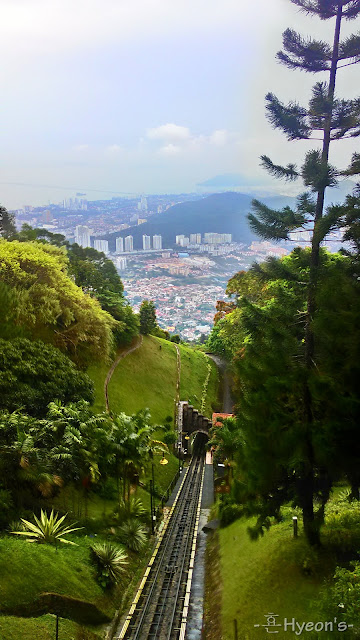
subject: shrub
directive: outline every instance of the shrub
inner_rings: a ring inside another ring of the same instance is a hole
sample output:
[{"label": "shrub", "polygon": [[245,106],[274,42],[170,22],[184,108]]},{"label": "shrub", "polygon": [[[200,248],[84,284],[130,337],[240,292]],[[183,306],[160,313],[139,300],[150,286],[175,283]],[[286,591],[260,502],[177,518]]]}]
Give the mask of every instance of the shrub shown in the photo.
[{"label": "shrub", "polygon": [[222,526],[228,526],[233,522],[238,519],[243,515],[244,507],[235,503],[222,503],[220,506],[219,516],[220,514],[220,522]]},{"label": "shrub", "polygon": [[[321,590],[321,606],[327,619],[337,619],[339,623],[342,620],[346,621],[347,625],[353,625],[353,629],[347,629],[347,637],[358,638],[360,629],[360,612],[359,608],[360,594],[360,561],[355,561],[350,563],[350,568],[336,567],[332,584],[328,584]],[[334,638],[343,637],[342,632],[340,636],[334,634]]]},{"label": "shrub", "polygon": [[118,548],[107,542],[102,543],[95,543],[90,547],[92,560],[97,566],[98,574],[98,581],[103,588],[107,588],[119,582],[125,569],[124,567],[127,563],[127,555],[123,548]]},{"label": "shrub", "polygon": [[127,520],[131,518],[139,518],[143,517],[147,513],[140,499],[132,497],[129,499],[131,500],[121,501],[117,510],[117,514],[119,518],[120,522]]},{"label": "shrub", "polygon": [[336,501],[331,501],[326,505],[325,514],[325,523],[324,536],[326,537],[327,543],[336,548],[347,552],[360,547],[360,530],[359,526],[360,520],[360,503],[354,500],[349,503],[348,497],[344,492],[344,495],[339,497]]},{"label": "shrub", "polygon": [[73,525],[68,526],[63,524],[67,514],[59,518],[58,512],[55,516],[53,509],[49,517],[45,511],[41,510],[40,521],[34,513],[33,515],[36,525],[22,518],[21,519],[25,530],[17,531],[11,531],[12,534],[25,536],[31,538],[31,542],[55,544],[59,542],[75,545],[75,543],[65,539],[64,537],[70,533],[81,529],[82,527],[73,528]]},{"label": "shrub", "polygon": [[162,438],[164,443],[169,446],[175,443],[177,439],[177,437],[174,431],[170,430],[164,433],[163,438]]},{"label": "shrub", "polygon": [[126,520],[120,528],[119,526],[118,534],[121,541],[132,551],[139,552],[145,545],[147,540],[146,531],[145,527],[135,518],[131,518]]}]

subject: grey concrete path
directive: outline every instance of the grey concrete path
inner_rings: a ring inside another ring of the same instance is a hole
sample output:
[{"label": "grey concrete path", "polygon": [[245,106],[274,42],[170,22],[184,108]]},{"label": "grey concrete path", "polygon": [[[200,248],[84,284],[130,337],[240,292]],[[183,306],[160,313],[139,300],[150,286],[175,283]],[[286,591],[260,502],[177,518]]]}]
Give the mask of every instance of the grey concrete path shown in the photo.
[{"label": "grey concrete path", "polygon": [[205,467],[204,481],[202,497],[201,508],[204,509],[209,509],[213,505],[214,501],[214,485],[213,464],[206,464]]},{"label": "grey concrete path", "polygon": [[231,395],[231,390],[229,376],[227,372],[227,364],[225,360],[219,356],[214,354],[206,353],[217,365],[222,375],[223,379],[223,405],[222,412],[227,413],[233,413],[234,401]]}]

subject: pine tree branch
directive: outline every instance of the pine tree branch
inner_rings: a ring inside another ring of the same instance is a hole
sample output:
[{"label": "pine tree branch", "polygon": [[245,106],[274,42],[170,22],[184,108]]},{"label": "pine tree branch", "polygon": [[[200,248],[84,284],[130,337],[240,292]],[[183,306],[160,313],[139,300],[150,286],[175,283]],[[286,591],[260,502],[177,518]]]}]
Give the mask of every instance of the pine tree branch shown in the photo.
[{"label": "pine tree branch", "polygon": [[[327,0],[290,0],[294,5],[298,6],[301,10],[307,14],[313,14],[317,15],[320,19],[324,20],[336,16],[337,6],[334,7],[334,2]],[[345,5],[346,0],[344,2]]]},{"label": "pine tree branch", "polygon": [[321,242],[325,239],[326,235],[331,231],[340,227],[340,221],[343,209],[337,206],[329,206],[326,213],[322,218],[318,220],[315,226],[314,231],[314,235],[316,235],[318,241]]},{"label": "pine tree branch", "polygon": [[252,207],[256,214],[251,213],[247,216],[249,221],[250,226],[256,234],[265,239],[271,239],[276,241],[289,239],[289,232],[305,225],[305,216],[300,212],[294,211],[289,207],[285,207],[281,210],[274,210],[268,207],[259,201],[255,199],[252,202]]},{"label": "pine tree branch", "polygon": [[299,177],[299,173],[296,169],[296,165],[292,164],[289,164],[285,167],[279,165],[275,165],[268,156],[262,154],[261,158],[261,166],[267,170],[270,174],[279,179],[283,178],[287,181],[294,181]]},{"label": "pine tree branch", "polygon": [[316,205],[316,201],[311,193],[306,192],[299,195],[297,199],[297,211],[304,215],[309,214],[313,217],[315,215]]},{"label": "pine tree branch", "polygon": [[301,169],[301,174],[305,185],[311,187],[313,192],[319,193],[327,187],[332,186],[336,186],[337,182],[336,178],[338,174],[337,170],[332,166],[328,164],[324,165],[320,150],[311,150],[306,155],[304,164]]},{"label": "pine tree branch", "polygon": [[356,175],[360,174],[360,153],[354,153],[352,157],[351,162],[348,168],[344,170],[340,173],[341,175],[346,176]]},{"label": "pine tree branch", "polygon": [[356,64],[358,64],[360,61],[360,57],[359,60],[356,60],[352,62],[346,64],[340,65],[338,65],[337,69],[339,69],[350,66]]},{"label": "pine tree branch", "polygon": [[268,93],[265,98],[266,102],[267,117],[273,127],[283,130],[289,140],[302,139],[308,139],[311,134],[311,129],[307,123],[307,119],[308,111],[295,102],[290,102],[287,106],[280,102],[274,94]]},{"label": "pine tree branch", "polygon": [[[360,14],[360,0],[345,0],[343,3],[343,16],[347,19],[349,20],[354,19]],[[348,9],[344,9],[344,5],[348,5]]]},{"label": "pine tree branch", "polygon": [[350,59],[354,59],[354,63],[359,62],[360,56],[360,34],[353,34],[344,40],[339,44],[339,54],[338,56],[339,60]]},{"label": "pine tree branch", "polygon": [[316,72],[325,70],[329,70],[331,58],[331,49],[326,42],[321,41],[310,38],[304,38],[294,30],[287,28],[283,34],[283,47],[285,51],[279,51],[277,54],[277,59],[290,68],[299,68],[309,72]]}]

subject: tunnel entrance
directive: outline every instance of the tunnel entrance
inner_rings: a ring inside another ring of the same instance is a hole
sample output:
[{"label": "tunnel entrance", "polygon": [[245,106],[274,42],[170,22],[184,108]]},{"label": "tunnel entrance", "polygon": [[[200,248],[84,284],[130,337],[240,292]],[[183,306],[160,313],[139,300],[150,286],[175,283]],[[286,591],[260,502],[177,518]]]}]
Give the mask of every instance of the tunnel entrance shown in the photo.
[{"label": "tunnel entrance", "polygon": [[193,455],[197,456],[204,455],[205,457],[206,449],[206,445],[209,439],[208,434],[202,431],[196,431],[188,435],[189,439],[187,440],[188,446],[186,455]]}]

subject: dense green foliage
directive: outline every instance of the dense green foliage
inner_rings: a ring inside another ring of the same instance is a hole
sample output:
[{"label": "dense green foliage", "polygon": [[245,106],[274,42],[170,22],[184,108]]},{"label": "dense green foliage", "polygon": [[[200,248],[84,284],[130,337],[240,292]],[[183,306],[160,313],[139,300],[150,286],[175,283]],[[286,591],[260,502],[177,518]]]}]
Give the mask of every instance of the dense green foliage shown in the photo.
[{"label": "dense green foliage", "polygon": [[[271,259],[253,268],[248,277],[259,281],[252,299],[241,295],[244,276],[240,276],[236,309],[219,321],[213,332],[212,342],[219,341],[231,355],[233,370],[236,376],[237,421],[225,421],[224,426],[213,430],[213,444],[216,448],[215,456],[230,463],[235,473],[232,489],[232,500],[247,504],[247,513],[258,513],[259,517],[254,534],[260,533],[271,515],[279,516],[281,504],[290,501],[302,508],[307,485],[306,468],[309,453],[308,442],[303,437],[303,407],[301,403],[304,380],[310,385],[313,402],[313,419],[310,437],[314,483],[312,489],[318,505],[315,515],[316,526],[320,528],[332,483],[345,475],[352,486],[354,495],[358,495],[359,478],[357,462],[359,458],[358,433],[360,403],[357,382],[360,372],[358,322],[360,311],[360,285],[354,274],[352,260],[348,257],[322,252],[317,292],[317,314],[313,325],[316,347],[316,366],[309,376],[304,363],[304,328],[306,309],[306,297],[310,268],[310,250],[295,249],[290,255],[280,261]],[[232,332],[236,326],[236,337]]]},{"label": "dense green foliage", "polygon": [[15,218],[14,214],[8,212],[4,206],[0,206],[0,237],[8,238],[12,236],[16,232],[15,225]]},{"label": "dense green foliage", "polygon": [[90,402],[93,400],[93,383],[85,373],[78,371],[73,362],[56,348],[39,340],[33,341],[23,338],[18,338],[11,340],[0,340],[0,409],[6,409],[10,411],[21,410],[36,416],[41,416],[45,415],[48,405],[52,400],[56,399],[66,403],[84,399]]},{"label": "dense green foliage", "polygon": [[296,209],[286,207],[277,211],[258,201],[253,201],[253,213],[249,215],[250,226],[260,237],[276,240],[291,238],[291,231],[312,229],[310,252],[295,250],[290,257],[280,261],[270,260],[252,270],[259,284],[240,274],[228,284],[237,295],[237,310],[228,310],[219,321],[210,342],[211,346],[234,360],[238,379],[238,423],[243,441],[237,450],[238,464],[244,476],[243,495],[260,515],[254,536],[267,524],[269,515],[278,516],[280,505],[291,499],[301,507],[306,534],[311,544],[317,545],[325,507],[333,480],[345,473],[357,494],[360,478],[356,469],[359,409],[359,396],[355,381],[358,377],[359,343],[357,328],[359,315],[359,283],[350,260],[320,252],[320,244],[334,227],[348,226],[347,237],[356,245],[358,216],[354,213],[356,194],[346,202],[346,207],[333,206],[324,211],[324,196],[326,188],[335,184],[340,173],[355,175],[359,170],[358,154],[354,154],[350,168],[341,172],[329,164],[330,141],[360,136],[360,117],[359,100],[339,100],[335,93],[336,74],[339,67],[360,61],[360,40],[358,35],[340,39],[341,22],[360,16],[360,5],[352,0],[289,0],[306,12],[325,20],[335,17],[333,45],[305,38],[288,28],[283,35],[283,48],[277,58],[288,67],[309,72],[329,71],[329,81],[316,83],[307,109],[294,102],[285,105],[270,92],[266,97],[267,116],[272,126],[283,131],[289,140],[310,139],[314,132],[321,132],[322,150],[309,151],[300,170],[292,162],[285,166],[274,164],[267,155],[262,155],[262,165],[275,177],[290,180],[300,178],[309,191],[298,197]]},{"label": "dense green foliage", "polygon": [[[0,239],[0,280],[13,290],[12,307],[9,312],[15,319],[15,324],[25,329],[28,336],[50,342],[62,350],[66,351],[73,359],[81,364],[99,356],[107,358],[112,349],[112,329],[116,326],[116,322],[109,314],[102,310],[98,302],[82,291],[73,281],[67,272],[68,262],[65,250],[51,245],[33,242],[5,241]],[[7,316],[7,323],[11,319]]]},{"label": "dense green foliage", "polygon": [[143,335],[147,335],[156,329],[157,324],[156,317],[156,311],[154,302],[150,300],[143,300],[140,307],[139,317],[140,319],[140,331]]}]

